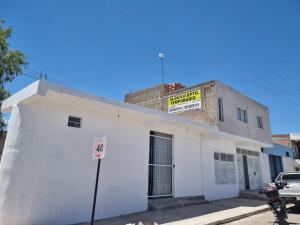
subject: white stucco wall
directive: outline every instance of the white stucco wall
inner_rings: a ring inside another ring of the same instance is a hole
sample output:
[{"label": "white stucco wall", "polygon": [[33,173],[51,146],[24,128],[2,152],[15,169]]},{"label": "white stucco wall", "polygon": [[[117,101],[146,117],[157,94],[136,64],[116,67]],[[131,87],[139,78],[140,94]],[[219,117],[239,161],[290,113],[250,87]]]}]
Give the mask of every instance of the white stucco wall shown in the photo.
[{"label": "white stucco wall", "polygon": [[[0,224],[65,224],[76,223],[90,220],[97,161],[92,161],[91,148],[95,137],[107,135],[108,142],[106,158],[102,161],[100,177],[96,218],[110,217],[137,211],[147,210],[147,199],[149,140],[149,130],[133,121],[119,118],[114,113],[102,115],[101,111],[95,112],[78,107],[72,107],[45,101],[27,105],[21,105],[14,107],[12,121],[0,166],[0,177],[1,183],[0,194]],[[67,127],[68,115],[74,115],[82,117],[82,129]]]},{"label": "white stucco wall", "polygon": [[196,196],[203,195],[202,185],[203,179],[201,179],[202,169],[201,159],[200,144],[200,138],[192,134],[188,130],[187,132],[180,134],[175,135],[174,144],[174,161],[175,165],[174,172],[174,179],[175,185],[174,189],[175,197]]},{"label": "white stucco wall", "polygon": [[[147,210],[149,146],[149,136],[150,130],[168,133],[174,136],[173,152],[174,170],[174,197],[205,195],[207,200],[212,200],[239,196],[238,178],[236,173],[236,184],[224,185],[215,185],[214,151],[233,154],[236,160],[236,147],[234,143],[241,139],[222,133],[217,133],[215,129],[204,126],[177,117],[127,106],[96,97],[50,85],[47,91],[48,85],[42,84],[37,88],[42,92],[17,105],[12,104],[16,97],[6,102],[7,109],[13,107],[12,116],[0,166],[0,224],[11,225],[24,224],[70,224],[90,221],[97,162],[92,159],[92,145],[96,137],[107,136],[108,143],[106,157],[102,159],[95,219],[110,217]],[[80,129],[67,126],[68,115],[82,117],[82,125]]]},{"label": "white stucco wall", "polygon": [[201,148],[203,157],[202,158],[202,164],[204,168],[202,178],[203,176],[204,194],[207,200],[212,200],[228,198],[235,197],[239,196],[239,188],[237,174],[236,172],[236,184],[216,184],[215,179],[214,156],[214,152],[217,152],[233,154],[235,157],[235,163],[237,169],[236,158],[236,146],[230,141],[221,140],[217,141],[203,141]]},{"label": "white stucco wall", "polygon": [[[29,104],[21,104],[14,107],[3,156],[0,166],[0,178],[1,182],[0,193],[0,224],[66,224],[83,222],[90,220],[93,195],[97,161],[92,160],[91,148],[95,137],[107,136],[108,143],[106,156],[101,165],[99,188],[97,203],[96,219],[111,217],[134,212],[147,210],[149,139],[149,131],[154,130],[174,134],[174,197],[194,196],[203,195],[202,182],[202,172],[200,142],[200,137],[187,129],[178,129],[165,124],[145,123],[122,112],[109,112],[67,104],[61,104],[56,102],[38,100]],[[80,129],[67,126],[68,115],[82,117],[82,125]]]},{"label": "white stucco wall", "polygon": [[283,167],[284,172],[291,172],[295,171],[294,163],[294,159],[289,157],[282,157],[282,161]]}]

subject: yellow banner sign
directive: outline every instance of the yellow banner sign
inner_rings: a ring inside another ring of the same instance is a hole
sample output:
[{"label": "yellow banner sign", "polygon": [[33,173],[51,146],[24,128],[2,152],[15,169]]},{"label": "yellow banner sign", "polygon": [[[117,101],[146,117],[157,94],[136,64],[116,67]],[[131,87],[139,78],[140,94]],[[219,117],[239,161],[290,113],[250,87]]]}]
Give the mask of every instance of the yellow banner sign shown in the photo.
[{"label": "yellow banner sign", "polygon": [[168,111],[169,113],[173,113],[180,112],[193,109],[197,109],[201,108],[201,93],[200,89],[198,89],[196,90],[188,91],[188,92],[177,94],[172,96],[168,98]]}]

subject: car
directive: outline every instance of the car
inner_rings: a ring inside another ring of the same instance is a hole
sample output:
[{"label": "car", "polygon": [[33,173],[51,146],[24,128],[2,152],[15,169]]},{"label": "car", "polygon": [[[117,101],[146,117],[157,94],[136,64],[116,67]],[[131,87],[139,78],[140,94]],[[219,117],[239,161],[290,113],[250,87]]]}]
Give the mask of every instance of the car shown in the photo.
[{"label": "car", "polygon": [[286,203],[300,204],[300,172],[283,172],[279,174],[275,181],[276,182],[286,182],[286,184],[284,188],[280,190],[279,189],[280,198],[281,196],[284,200],[285,198]]}]

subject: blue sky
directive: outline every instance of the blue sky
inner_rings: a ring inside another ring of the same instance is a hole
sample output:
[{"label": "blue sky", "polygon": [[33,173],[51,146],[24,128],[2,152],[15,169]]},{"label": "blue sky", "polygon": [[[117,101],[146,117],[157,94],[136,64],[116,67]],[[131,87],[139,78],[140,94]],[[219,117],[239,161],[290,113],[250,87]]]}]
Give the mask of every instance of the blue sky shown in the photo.
[{"label": "blue sky", "polygon": [[[51,77],[81,90],[122,101],[126,92],[158,84],[161,80],[158,52],[165,52],[165,74],[167,83],[175,81],[190,85],[213,79],[219,80],[261,102],[269,107],[273,133],[281,133],[300,132],[300,120],[299,116],[300,102],[300,0],[253,0],[249,1],[233,0],[220,1],[208,0],[153,0],[149,1],[135,0],[119,1],[115,0],[79,1],[73,0],[29,1],[0,0],[0,14],[14,30],[10,43],[12,48],[18,48],[25,53],[32,69],[46,73]],[[30,78],[21,75],[8,87],[12,94],[34,81]],[[34,74],[28,70],[27,74]]]}]

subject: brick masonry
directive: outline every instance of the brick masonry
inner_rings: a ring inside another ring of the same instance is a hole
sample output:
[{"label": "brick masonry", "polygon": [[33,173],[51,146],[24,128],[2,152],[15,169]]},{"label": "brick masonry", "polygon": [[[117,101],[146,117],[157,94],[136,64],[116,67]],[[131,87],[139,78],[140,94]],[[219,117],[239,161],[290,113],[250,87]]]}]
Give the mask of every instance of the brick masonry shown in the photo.
[{"label": "brick masonry", "polygon": [[215,81],[211,81],[204,83],[190,87],[186,87],[176,90],[168,92],[165,91],[165,85],[159,85],[149,88],[144,89],[133,93],[129,93],[125,95],[125,102],[135,104],[168,112],[168,98],[172,96],[177,94],[200,89],[201,93],[201,109],[195,109],[183,112],[178,112],[177,114],[187,117],[193,120],[199,121],[213,126],[217,126],[217,105],[216,94]]},{"label": "brick masonry", "polygon": [[[125,95],[125,102],[165,111],[166,113],[168,110],[168,98],[173,95],[195,90],[200,89],[201,91],[201,108],[177,113],[177,115],[181,115],[196,121],[218,127],[221,131],[266,143],[272,145],[271,130],[269,119],[269,112],[267,107],[219,81],[214,80],[188,87],[184,87],[179,85],[179,89],[171,91],[166,91],[166,85],[159,85],[134,92]],[[248,120],[246,123],[237,120],[237,108],[241,108],[247,110]],[[218,98],[223,98],[223,103],[224,121],[219,121]],[[257,124],[257,117],[259,116],[263,118],[263,129],[259,128]]]}]

